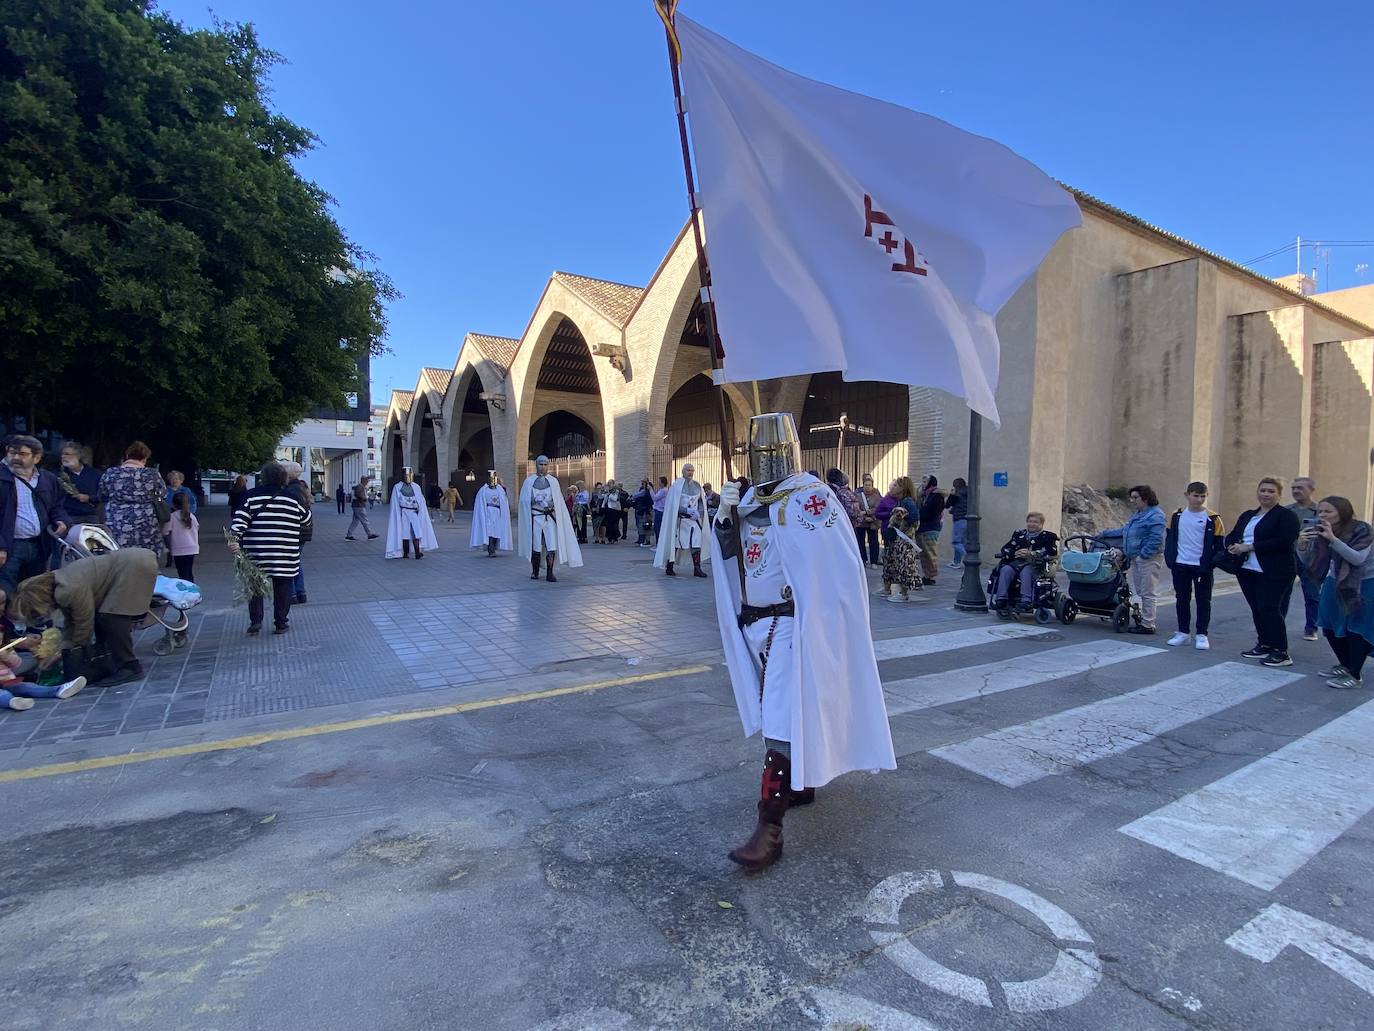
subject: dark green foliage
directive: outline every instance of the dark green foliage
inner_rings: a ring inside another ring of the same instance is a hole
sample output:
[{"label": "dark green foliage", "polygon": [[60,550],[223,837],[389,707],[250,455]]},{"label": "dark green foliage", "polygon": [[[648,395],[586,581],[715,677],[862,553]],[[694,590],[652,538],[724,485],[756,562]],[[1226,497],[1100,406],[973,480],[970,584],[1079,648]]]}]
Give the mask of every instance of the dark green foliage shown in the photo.
[{"label": "dark green foliage", "polygon": [[250,467],[269,455],[277,440],[315,404],[343,407],[343,392],[358,389],[357,362],[380,351],[385,328],[384,303],[395,295],[386,277],[363,267],[366,257],[345,236],[328,211],[329,196],[297,173],[291,161],[313,147],[313,135],[267,108],[265,76],[277,57],[260,46],[251,25],[218,25],[214,30],[188,31],[143,0],[0,0],[0,339],[4,350],[0,410],[36,414],[40,423],[91,441],[108,458],[134,437],[147,440],[161,456],[197,460],[201,466]]}]

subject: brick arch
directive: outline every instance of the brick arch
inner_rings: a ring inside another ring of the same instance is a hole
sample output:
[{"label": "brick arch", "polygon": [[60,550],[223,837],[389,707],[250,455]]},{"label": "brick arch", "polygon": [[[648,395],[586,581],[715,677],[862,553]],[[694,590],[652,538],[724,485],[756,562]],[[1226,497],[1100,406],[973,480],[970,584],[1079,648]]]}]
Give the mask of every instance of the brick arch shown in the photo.
[{"label": "brick arch", "polygon": [[[620,341],[621,331],[602,316],[595,312],[555,281],[551,281],[530,328],[526,333],[511,369],[513,424],[513,462],[526,460],[530,430],[537,419],[538,381],[551,341],[565,319],[576,329],[586,347],[597,382],[597,404],[576,413],[595,428],[598,422],[608,459],[608,468],[613,468],[614,430],[610,415],[610,400],[625,389],[624,378],[603,359],[599,361],[591,353],[591,342],[599,337]],[[598,415],[597,420],[585,419],[584,411]]]}]

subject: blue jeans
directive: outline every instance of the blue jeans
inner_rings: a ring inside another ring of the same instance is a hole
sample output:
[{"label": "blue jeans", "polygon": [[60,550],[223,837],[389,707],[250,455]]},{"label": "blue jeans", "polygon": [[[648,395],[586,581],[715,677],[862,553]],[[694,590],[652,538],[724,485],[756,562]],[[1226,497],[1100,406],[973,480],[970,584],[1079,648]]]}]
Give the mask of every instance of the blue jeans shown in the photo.
[{"label": "blue jeans", "polygon": [[[1304,574],[1300,574],[1297,581],[1301,588],[1304,604],[1304,633],[1309,633],[1315,630],[1317,623],[1317,613],[1321,590],[1321,582],[1313,580]],[[1280,613],[1286,621],[1294,585],[1290,583],[1280,602]]]},{"label": "blue jeans", "polygon": [[967,519],[957,519],[953,521],[952,530],[953,564],[962,564],[966,553],[965,546]]},{"label": "blue jeans", "polygon": [[0,568],[0,589],[4,590],[8,596],[12,597],[21,581],[47,571],[47,564],[42,553],[41,540],[35,539],[13,540],[5,562]]}]

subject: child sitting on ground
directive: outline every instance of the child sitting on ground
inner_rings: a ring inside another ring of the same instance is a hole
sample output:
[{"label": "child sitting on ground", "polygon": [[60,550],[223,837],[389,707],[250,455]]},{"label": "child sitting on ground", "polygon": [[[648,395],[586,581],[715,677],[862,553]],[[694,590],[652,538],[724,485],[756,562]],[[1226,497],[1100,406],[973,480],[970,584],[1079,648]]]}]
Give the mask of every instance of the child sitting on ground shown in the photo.
[{"label": "child sitting on ground", "polygon": [[[909,602],[909,591],[924,589],[918,564],[920,550],[912,536],[906,511],[900,505],[891,510],[886,529],[882,532],[886,546],[883,560],[882,587],[878,594],[892,603]],[[900,595],[891,594],[891,590],[894,585],[900,589]]]},{"label": "child sitting on ground", "polygon": [[[0,618],[0,709],[23,711],[32,708],[34,698],[68,698],[86,687],[86,678],[80,677],[64,683],[61,679],[60,631],[52,628],[45,630],[42,637],[30,634],[18,635],[8,618]],[[0,613],[4,613],[7,600],[4,590],[0,592]]]}]

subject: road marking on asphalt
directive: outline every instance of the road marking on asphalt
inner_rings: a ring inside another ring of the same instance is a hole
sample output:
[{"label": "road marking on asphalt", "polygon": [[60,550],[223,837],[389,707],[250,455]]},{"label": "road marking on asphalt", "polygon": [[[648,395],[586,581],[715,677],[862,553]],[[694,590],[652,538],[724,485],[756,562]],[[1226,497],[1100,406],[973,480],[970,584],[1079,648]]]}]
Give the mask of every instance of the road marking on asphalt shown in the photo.
[{"label": "road marking on asphalt", "polygon": [[[954,884],[997,896],[1035,916],[1057,940],[1055,961],[1050,971],[1030,981],[999,981],[1009,1010],[1019,1013],[1045,1011],[1074,1005],[1092,992],[1101,978],[1101,963],[1090,936],[1072,915],[1043,897],[1019,885],[978,873],[955,871],[950,874]],[[925,955],[911,940],[910,933],[870,927],[869,934],[891,962],[915,979],[943,993],[983,1007],[994,1006],[988,981],[949,968]],[[877,884],[868,897],[867,919],[870,923],[897,924],[902,903],[913,894],[932,894],[943,889],[943,881],[937,870],[898,873]]]},{"label": "road marking on asphalt", "polygon": [[1357,959],[1351,953],[1374,960],[1374,942],[1308,915],[1278,904],[1272,904],[1225,941],[1227,945],[1265,964],[1272,962],[1285,949],[1291,946],[1299,949],[1370,995],[1374,995],[1374,969]]},{"label": "road marking on asphalt", "polygon": [[1236,662],[1226,662],[1036,720],[935,749],[930,753],[1007,787],[1019,787],[1132,749],[1160,735],[1302,679],[1301,674],[1283,673]]},{"label": "road marking on asphalt", "polygon": [[1039,637],[1051,634],[1051,630],[1042,627],[1017,624],[995,624],[965,629],[885,639],[874,641],[875,656],[879,661],[933,654],[1005,640],[1013,640]]},{"label": "road marking on asphalt", "polygon": [[807,1014],[822,1028],[862,1028],[874,1031],[940,1031],[938,1026],[916,1016],[852,994],[822,987],[806,989],[816,1004]]},{"label": "road marking on asphalt", "polygon": [[1368,702],[1245,767],[1120,828],[1124,834],[1265,890],[1272,890],[1374,808],[1374,755],[1368,744],[1374,737],[1374,701]]},{"label": "road marking on asphalt", "polygon": [[1134,659],[1162,655],[1163,650],[1109,638],[1027,654],[1010,659],[885,683],[888,715],[894,715],[967,700],[1084,674],[1099,668]]},{"label": "road marking on asphalt", "polygon": [[134,752],[0,772],[0,784],[75,773],[221,751],[244,749],[277,742],[359,730],[394,724],[432,719],[510,705],[651,682],[664,679],[709,672],[712,667],[704,664],[670,670],[646,673],[570,686],[516,694],[428,708],[280,730],[139,752]]}]

